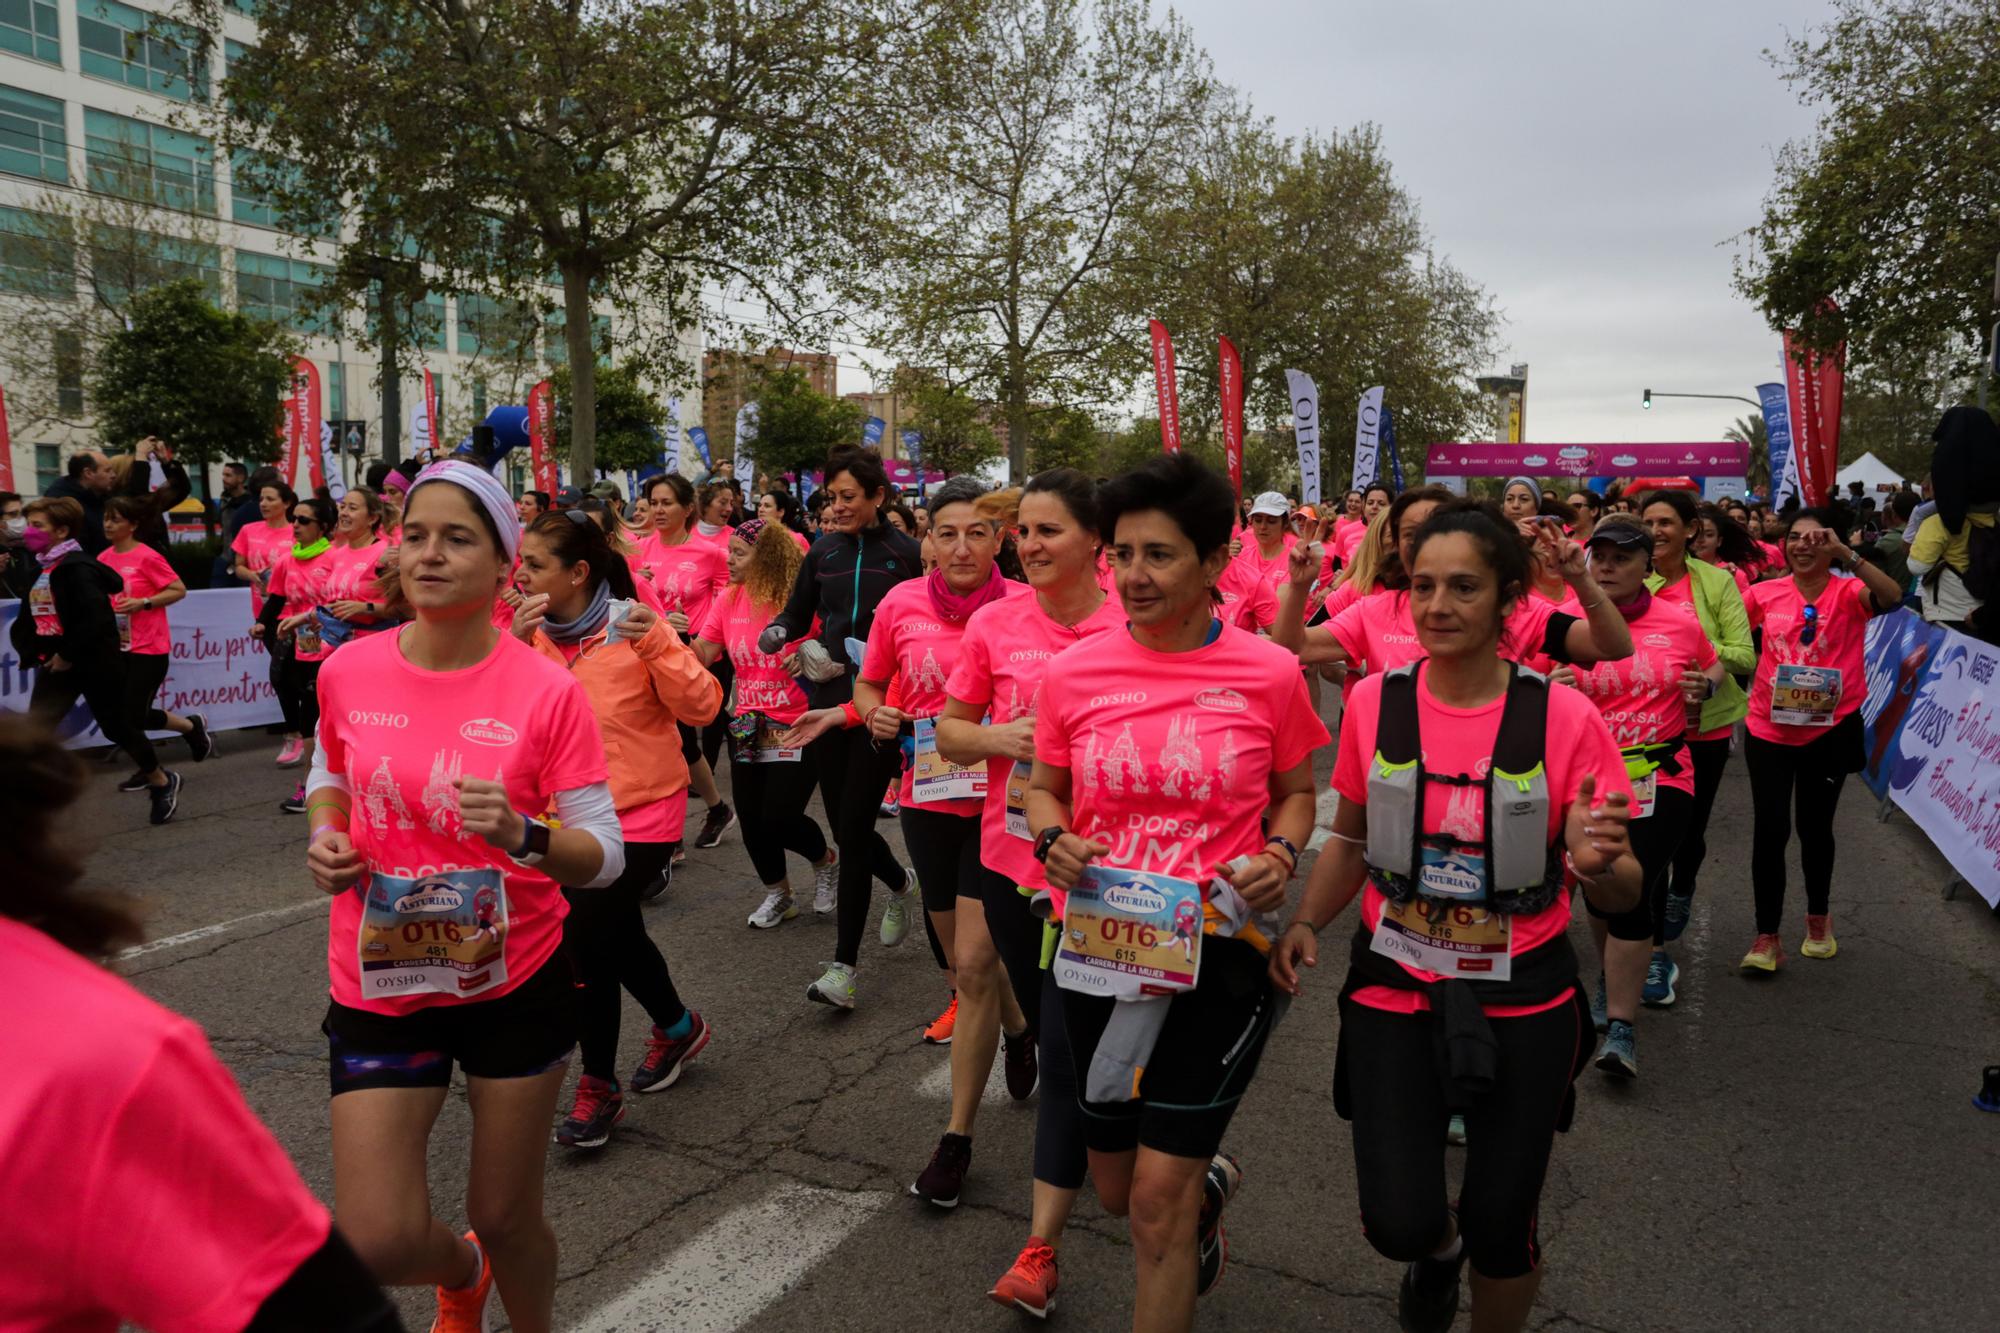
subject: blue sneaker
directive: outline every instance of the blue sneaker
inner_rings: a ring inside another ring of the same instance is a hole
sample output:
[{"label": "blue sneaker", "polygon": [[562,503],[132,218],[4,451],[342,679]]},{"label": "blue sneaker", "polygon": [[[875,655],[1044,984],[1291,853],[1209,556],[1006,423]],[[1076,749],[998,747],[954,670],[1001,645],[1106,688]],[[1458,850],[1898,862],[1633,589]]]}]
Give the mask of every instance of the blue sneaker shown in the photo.
[{"label": "blue sneaker", "polygon": [[1590,1000],[1590,1012],[1594,1029],[1600,1033],[1605,1031],[1608,1023],[1608,1011],[1605,979],[1600,973]]},{"label": "blue sneaker", "polygon": [[1629,1080],[1637,1077],[1637,1067],[1634,1030],[1631,1024],[1623,1020],[1611,1020],[1605,1039],[1594,1062],[1599,1069],[1608,1075]]},{"label": "blue sneaker", "polygon": [[1663,933],[1664,942],[1673,942],[1681,937],[1691,916],[1692,894],[1684,895],[1670,892],[1666,898]]},{"label": "blue sneaker", "polygon": [[1651,956],[1642,995],[1642,1003],[1649,1007],[1668,1008],[1675,1003],[1677,996],[1675,986],[1679,973],[1679,967],[1664,950],[1655,950]]}]

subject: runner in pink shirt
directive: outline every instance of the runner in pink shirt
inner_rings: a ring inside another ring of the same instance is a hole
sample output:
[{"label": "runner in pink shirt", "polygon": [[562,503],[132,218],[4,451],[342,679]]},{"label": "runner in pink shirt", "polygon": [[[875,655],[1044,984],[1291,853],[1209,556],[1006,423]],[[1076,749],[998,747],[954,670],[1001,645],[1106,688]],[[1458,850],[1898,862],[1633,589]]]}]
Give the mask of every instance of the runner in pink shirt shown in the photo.
[{"label": "runner in pink shirt", "polygon": [[80,763],[27,718],[0,718],[0,787],[7,791],[9,867],[0,896],[0,1058],[8,1072],[0,1091],[0,1323],[10,1329],[113,1333],[123,1322],[166,1333],[233,1333],[237,1330],[383,1333],[403,1326],[375,1283],[195,1025],[150,1001],[100,962],[141,937],[141,926],[110,896],[79,893],[73,841],[56,830],[88,781]]},{"label": "runner in pink shirt", "polygon": [[1278,600],[1271,586],[1253,564],[1246,564],[1240,556],[1226,565],[1217,581],[1218,604],[1227,623],[1251,633],[1269,633],[1273,628],[1278,610]]},{"label": "runner in pink shirt", "polygon": [[386,512],[378,496],[366,487],[351,488],[340,502],[332,546],[325,557],[329,566],[322,591],[321,631],[331,651],[343,642],[385,629],[385,615],[375,593],[380,568],[389,548],[379,529]]},{"label": "runner in pink shirt", "polygon": [[[188,589],[160,552],[136,540],[137,525],[151,514],[146,502],[138,497],[112,496],[106,502],[103,520],[104,533],[110,544],[96,559],[118,573],[123,582],[123,593],[112,598],[112,609],[119,626],[130,716],[149,732],[170,731],[186,740],[194,762],[201,762],[215,752],[216,743],[203,714],[194,711],[185,716],[158,707],[156,701],[170,666],[171,642],[166,607],[184,599]],[[141,791],[147,787],[146,775],[136,772],[118,785],[121,791]]]},{"label": "runner in pink shirt", "polygon": [[[1108,534],[1128,625],[1067,648],[1043,679],[1028,814],[1063,929],[1053,962],[1082,1091],[1092,1180],[1108,1212],[1129,1217],[1138,1266],[1134,1327],[1190,1327],[1197,1295],[1219,1281],[1228,1255],[1220,1217],[1242,1174],[1219,1149],[1271,1031],[1276,1001],[1263,965],[1276,910],[1313,822],[1311,754],[1328,739],[1291,654],[1216,619],[1211,591],[1226,559],[1232,499],[1229,483],[1187,454],[1164,455],[1105,485],[1098,498],[1100,531]],[[1200,919],[1200,930],[1176,940],[1171,932],[1177,909]],[[1135,1196],[1157,1202],[1132,1209]]]},{"label": "runner in pink shirt", "polygon": [[1239,563],[1275,594],[1285,577],[1289,553],[1299,542],[1289,529],[1291,508],[1286,496],[1273,491],[1259,494],[1251,507],[1249,521],[1249,536],[1232,562]]},{"label": "runner in pink shirt", "polygon": [[[1330,842],[1317,860],[1298,911],[1270,959],[1273,983],[1294,996],[1320,955],[1319,934],[1361,894],[1362,908],[1341,997],[1334,1107],[1352,1126],[1364,1234],[1385,1257],[1407,1265],[1397,1311],[1404,1328],[1445,1328],[1459,1305],[1462,1265],[1472,1263],[1479,1327],[1505,1327],[1504,1312],[1527,1309],[1539,1278],[1538,1204],[1556,1129],[1567,1127],[1572,1084],[1590,1029],[1565,928],[1570,916],[1566,869],[1599,911],[1625,911],[1640,900],[1640,868],[1625,833],[1631,789],[1606,724],[1581,693],[1547,684],[1502,655],[1510,604],[1527,596],[1528,561],[1515,529],[1480,506],[1435,513],[1404,552],[1424,660],[1408,674],[1375,675],[1357,685],[1342,727],[1333,783],[1340,796]],[[1488,801],[1505,714],[1532,722],[1513,738],[1508,771],[1541,775],[1516,804]],[[1444,1128],[1454,1106],[1467,1108],[1466,1170],[1456,1209],[1446,1187]],[[1497,885],[1490,851],[1505,848],[1517,879]],[[1487,828],[1487,811],[1506,803],[1518,811],[1503,829]],[[1455,1056],[1440,1065],[1440,1053],[1483,1052],[1484,1067]]]},{"label": "runner in pink shirt", "polygon": [[[420,473],[405,508],[399,570],[414,622],[349,645],[330,659],[318,679],[323,717],[309,792],[307,861],[316,885],[332,899],[327,953],[331,998],[327,1012],[338,1223],[385,1285],[435,1285],[442,1328],[482,1328],[497,1269],[511,1325],[535,1333],[551,1329],[557,1250],[541,1206],[546,1139],[577,1028],[573,973],[561,950],[565,887],[604,888],[624,870],[623,844],[598,727],[582,685],[561,665],[491,626],[488,611],[518,552],[520,533],[511,498],[491,474],[464,462],[440,462]],[[470,1089],[474,1232],[461,1238],[430,1213],[423,1175],[430,1134],[458,1063],[463,1064]]]},{"label": "runner in pink shirt", "polygon": [[[1807,509],[1796,514],[1784,540],[1790,575],[1753,584],[1745,603],[1751,625],[1763,632],[1749,703],[1745,749],[1753,804],[1751,867],[1756,913],[1756,939],[1740,965],[1745,972],[1775,973],[1785,957],[1779,935],[1786,889],[1785,855],[1795,815],[1807,900],[1806,937],[1799,951],[1808,958],[1831,959],[1838,949],[1830,924],[1830,890],[1835,857],[1834,820],[1846,776],[1863,768],[1862,705],[1869,691],[1863,662],[1866,621],[1899,605],[1903,591],[1891,576],[1846,546],[1827,511]],[[1858,577],[1833,577],[1835,563]]]},{"label": "runner in pink shirt", "polygon": [[253,618],[261,612],[266,591],[268,572],[279,556],[288,551],[294,542],[289,513],[297,498],[287,485],[273,484],[261,487],[258,494],[260,521],[247,524],[237,532],[231,548],[235,555],[233,571],[236,577],[249,585]]},{"label": "runner in pink shirt", "polygon": [[[332,502],[309,496],[293,504],[294,546],[271,567],[261,624],[265,627],[265,639],[283,659],[278,696],[286,721],[299,738],[297,750],[288,745],[278,758],[281,768],[311,761],[319,715],[316,682],[321,663],[330,653],[317,615],[326,581],[333,568],[331,533],[337,516]],[[286,813],[303,813],[305,784],[302,779],[279,808]],[[298,756],[288,764],[287,754]]]}]

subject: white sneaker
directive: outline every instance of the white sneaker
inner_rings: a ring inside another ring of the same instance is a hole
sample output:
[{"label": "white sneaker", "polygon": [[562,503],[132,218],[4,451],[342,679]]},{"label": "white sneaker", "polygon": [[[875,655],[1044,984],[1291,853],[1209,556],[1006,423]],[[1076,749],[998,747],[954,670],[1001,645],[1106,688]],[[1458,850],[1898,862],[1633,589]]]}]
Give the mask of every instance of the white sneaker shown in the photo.
[{"label": "white sneaker", "polygon": [[879,937],[883,947],[897,947],[907,936],[911,928],[914,909],[920,907],[917,878],[913,869],[906,868],[906,888],[902,893],[891,895],[881,921]]},{"label": "white sneaker", "polygon": [[782,890],[772,890],[767,896],[759,908],[748,917],[748,926],[763,929],[773,928],[798,915],[798,910],[791,894]]},{"label": "white sneaker", "polygon": [[814,869],[814,914],[822,916],[832,914],[837,909],[838,863],[837,853],[832,859]]},{"label": "white sneaker", "polygon": [[848,1010],[855,1008],[856,992],[856,968],[836,962],[822,964],[825,970],[820,978],[808,988],[807,996],[809,1000]]}]

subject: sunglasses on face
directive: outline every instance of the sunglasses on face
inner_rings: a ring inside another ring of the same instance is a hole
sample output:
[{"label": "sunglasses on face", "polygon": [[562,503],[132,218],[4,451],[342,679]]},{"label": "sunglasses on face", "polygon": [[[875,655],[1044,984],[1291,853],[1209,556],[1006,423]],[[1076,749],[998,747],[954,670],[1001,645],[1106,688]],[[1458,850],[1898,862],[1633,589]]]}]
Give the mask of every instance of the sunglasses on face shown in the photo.
[{"label": "sunglasses on face", "polygon": [[306,524],[311,525],[317,525],[318,520],[312,516],[300,515],[294,515],[291,520],[294,525]]},{"label": "sunglasses on face", "polygon": [[1818,611],[1816,605],[1807,605],[1802,609],[1801,616],[1803,624],[1798,636],[1798,642],[1803,646],[1810,646],[1816,638],[1817,630]]}]

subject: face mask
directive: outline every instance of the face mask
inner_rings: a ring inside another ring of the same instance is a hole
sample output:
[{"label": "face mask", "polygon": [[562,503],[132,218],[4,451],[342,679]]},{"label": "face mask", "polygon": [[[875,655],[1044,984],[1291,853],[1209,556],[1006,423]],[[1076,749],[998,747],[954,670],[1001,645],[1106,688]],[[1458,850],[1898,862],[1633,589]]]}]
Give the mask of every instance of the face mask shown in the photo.
[{"label": "face mask", "polygon": [[27,527],[22,534],[23,544],[30,553],[38,555],[50,550],[55,543],[51,534],[44,529],[36,527]]},{"label": "face mask", "polygon": [[20,540],[27,529],[26,519],[22,517],[13,517],[0,521],[0,533],[9,539]]}]

